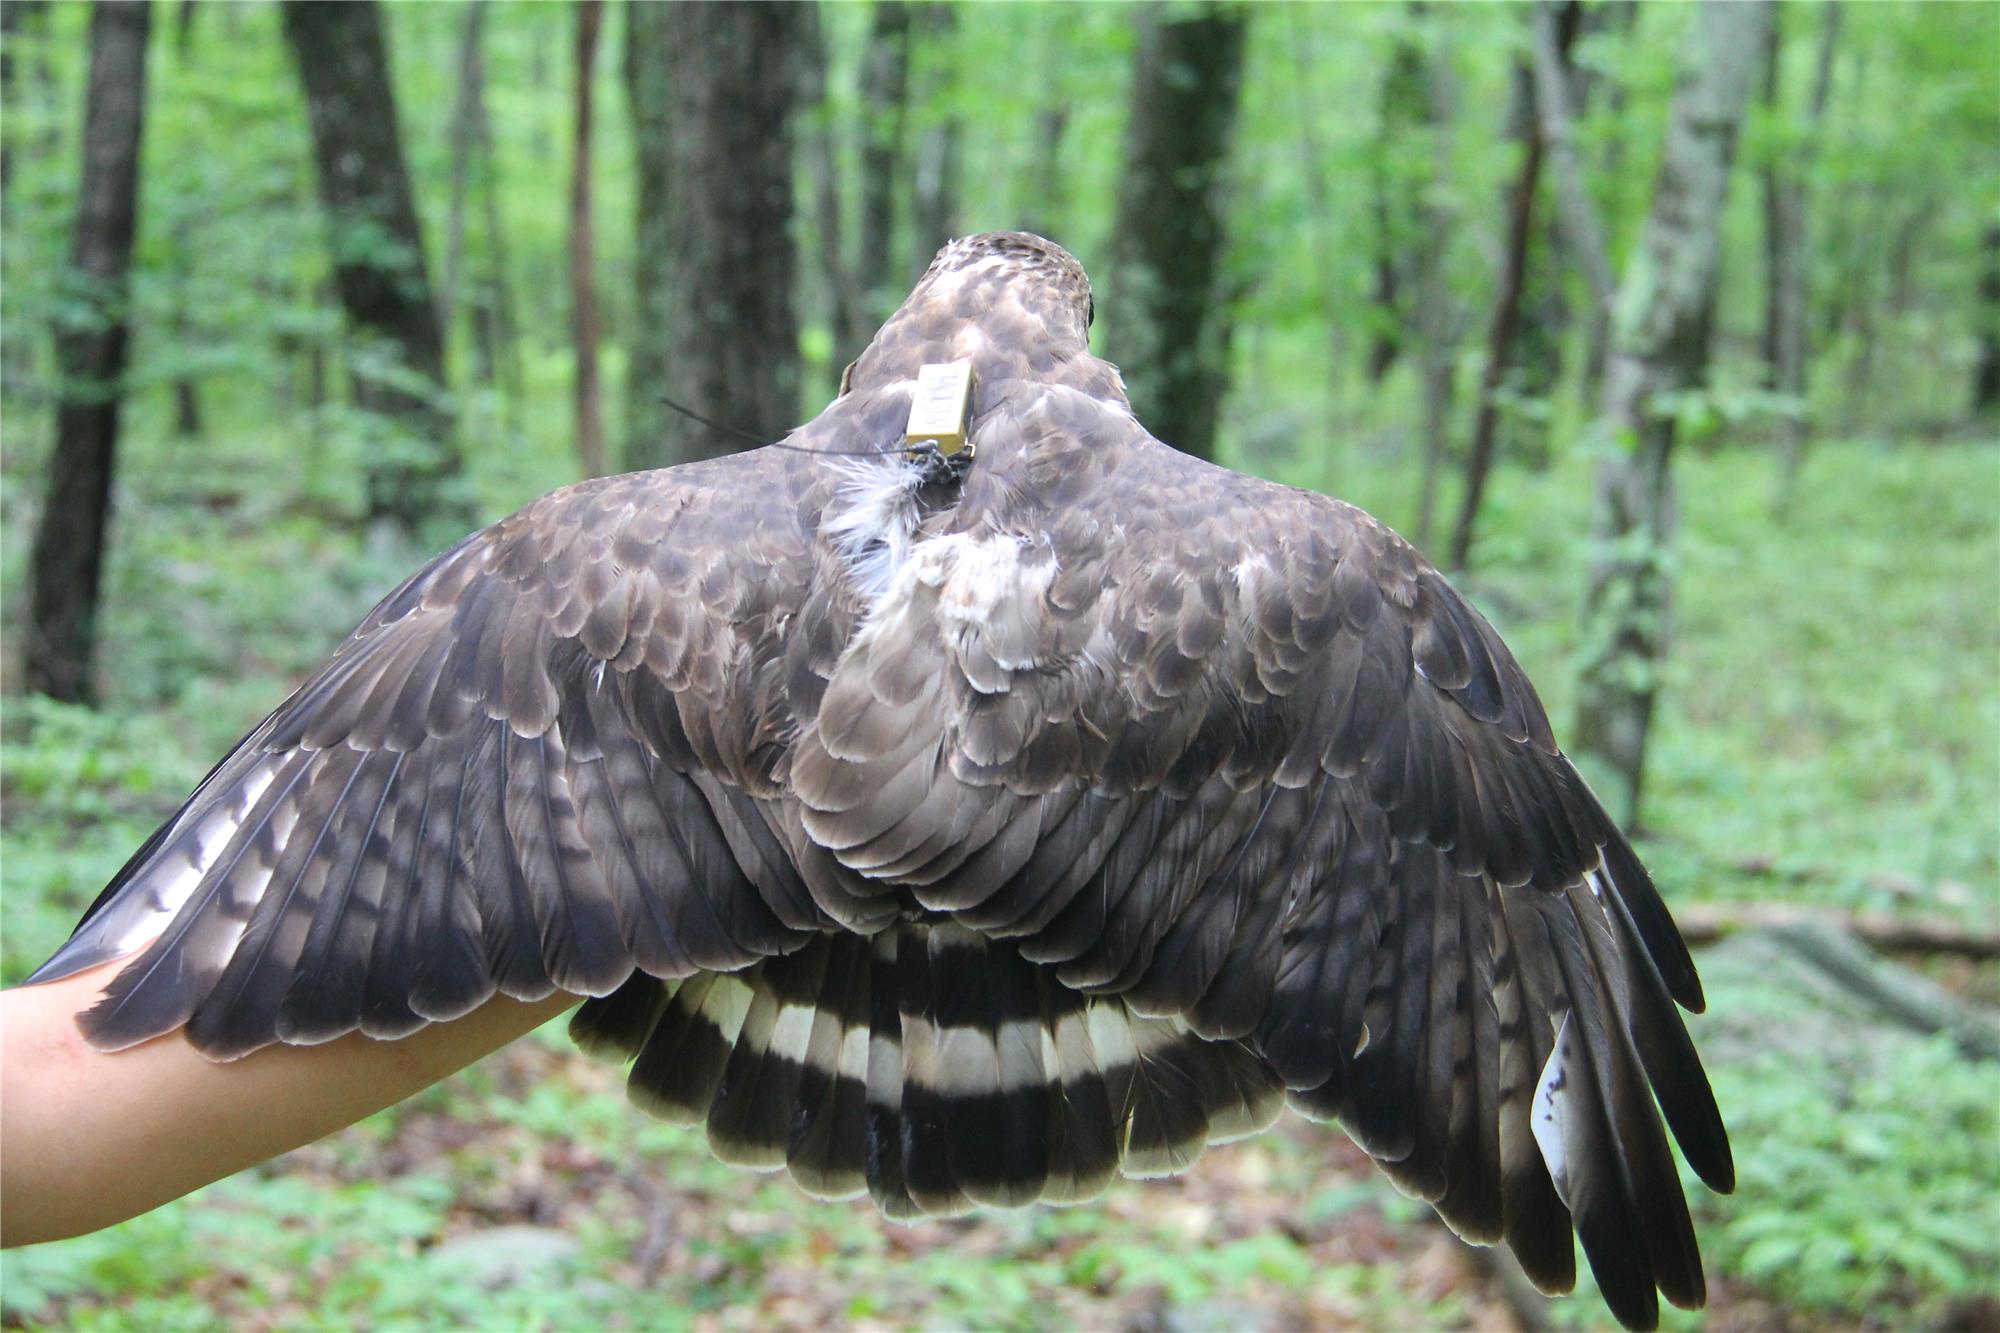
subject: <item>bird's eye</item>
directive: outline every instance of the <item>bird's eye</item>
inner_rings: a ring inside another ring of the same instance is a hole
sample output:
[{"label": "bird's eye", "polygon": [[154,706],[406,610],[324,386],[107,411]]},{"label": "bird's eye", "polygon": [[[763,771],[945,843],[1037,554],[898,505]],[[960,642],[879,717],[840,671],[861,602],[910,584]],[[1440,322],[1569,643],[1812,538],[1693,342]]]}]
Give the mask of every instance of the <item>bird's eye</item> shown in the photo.
[{"label": "bird's eye", "polygon": [[1094,294],[1087,297],[1087,305],[1086,324],[1087,328],[1094,326]]}]

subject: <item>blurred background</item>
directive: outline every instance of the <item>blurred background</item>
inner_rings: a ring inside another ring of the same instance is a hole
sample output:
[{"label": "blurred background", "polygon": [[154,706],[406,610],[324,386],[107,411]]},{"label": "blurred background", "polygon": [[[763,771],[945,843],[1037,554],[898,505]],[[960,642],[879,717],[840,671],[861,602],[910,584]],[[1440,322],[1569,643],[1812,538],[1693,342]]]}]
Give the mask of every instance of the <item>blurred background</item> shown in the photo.
[{"label": "blurred background", "polygon": [[[1124,366],[1139,416],[1176,446],[1361,504],[1411,536],[1501,627],[1696,942],[1712,1005],[1695,1027],[1738,1147],[1739,1193],[1699,1203],[1713,1308],[1677,1328],[1996,1327],[2000,1317],[2000,332],[2000,8],[1990,4],[1193,5],[4,3],[0,248],[0,526],[5,646],[0,707],[0,976],[18,982],[226,747],[280,699],[421,556],[563,482],[737,447],[666,401],[766,439],[809,417],[948,236],[1028,227],[1074,250],[1097,281],[1097,349]],[[1100,1204],[899,1227],[708,1161],[700,1137],[627,1109],[619,1078],[547,1032],[344,1134],[109,1232],[0,1259],[0,1319],[7,1327],[592,1326],[1599,1327],[1609,1320],[1593,1296],[1549,1306],[1384,1183],[1335,1130],[1304,1125],[1214,1151],[1183,1181],[1120,1183]]]}]

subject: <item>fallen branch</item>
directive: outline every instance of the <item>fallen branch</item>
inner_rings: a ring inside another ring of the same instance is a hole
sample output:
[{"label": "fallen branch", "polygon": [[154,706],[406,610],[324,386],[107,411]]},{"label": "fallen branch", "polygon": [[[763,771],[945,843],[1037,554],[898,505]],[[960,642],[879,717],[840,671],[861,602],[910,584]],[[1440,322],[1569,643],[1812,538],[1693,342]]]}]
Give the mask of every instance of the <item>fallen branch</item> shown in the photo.
[{"label": "fallen branch", "polygon": [[1806,907],[1794,904],[1752,903],[1711,903],[1678,907],[1674,914],[1683,937],[1690,945],[1709,944],[1739,931],[1804,926],[1828,928],[1851,934],[1879,952],[1905,954],[1946,954],[1984,961],[2000,959],[2000,932],[1980,930],[1937,919],[1914,918],[1892,913]]}]

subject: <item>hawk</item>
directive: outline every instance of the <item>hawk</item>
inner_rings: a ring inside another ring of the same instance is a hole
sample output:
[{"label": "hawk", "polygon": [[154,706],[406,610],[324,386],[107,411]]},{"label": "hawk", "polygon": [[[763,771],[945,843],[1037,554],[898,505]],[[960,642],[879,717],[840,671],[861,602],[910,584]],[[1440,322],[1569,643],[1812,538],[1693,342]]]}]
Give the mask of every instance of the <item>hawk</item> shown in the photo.
[{"label": "hawk", "polygon": [[[586,995],[571,1029],[584,1048],[631,1060],[630,1093],[649,1112],[703,1122],[716,1153],[831,1198],[866,1193],[893,1218],[1092,1197],[1115,1177],[1182,1172],[1212,1143],[1264,1129],[1285,1105],[1340,1124],[1395,1182],[1475,1243],[1506,1242],[1544,1290],[1573,1285],[1576,1233],[1613,1313],[1635,1328],[1704,1299],[1703,1268],[1661,1114],[1697,1175],[1724,1192],[1734,1179],[1727,1133],[1677,1008],[1703,1005],[1695,967],[1645,869],[1557,745],[1533,688],[1491,627],[1405,541],[1356,507],[1212,466],[1157,442],[1133,416],[1116,368],[1090,354],[1091,286],[1076,259],[1042,238],[1009,232],[953,241],[845,376],[836,401],[774,448],[570,486],[461,541],[387,595],[317,674],[254,730],[124,867],[36,981],[135,953],[80,1022],[90,1043],[112,1051],[176,1030],[213,1059],[359,1031],[390,1040],[465,1014],[494,996]],[[964,450],[905,447],[922,367],[971,364]]]}]

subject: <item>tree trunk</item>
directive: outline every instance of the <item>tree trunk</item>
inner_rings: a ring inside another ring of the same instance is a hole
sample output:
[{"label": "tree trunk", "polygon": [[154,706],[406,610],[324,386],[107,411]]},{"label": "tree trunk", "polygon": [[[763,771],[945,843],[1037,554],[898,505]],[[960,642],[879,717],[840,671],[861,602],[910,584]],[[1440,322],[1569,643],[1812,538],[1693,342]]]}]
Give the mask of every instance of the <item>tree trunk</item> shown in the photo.
[{"label": "tree trunk", "polygon": [[1671,588],[1667,555],[1674,522],[1670,463],[1676,433],[1672,396],[1701,386],[1708,362],[1708,317],[1718,266],[1721,221],[1738,133],[1757,73],[1757,61],[1771,17],[1770,0],[1706,0],[1692,21],[1671,106],[1662,164],[1651,207],[1619,293],[1598,423],[1601,454],[1593,532],[1596,544],[1586,598],[1586,630],[1576,730],[1577,752],[1616,788],[1605,793],[1630,825],[1638,814],[1646,743],[1668,639]]},{"label": "tree trunk", "polygon": [[[1631,173],[1626,172],[1626,156],[1632,135],[1623,131],[1630,99],[1630,88],[1625,80],[1601,76],[1603,82],[1608,84],[1608,120],[1621,131],[1609,135],[1604,146],[1600,180],[1605,182],[1606,211],[1613,217],[1625,217]],[[1633,41],[1640,5],[1638,0],[1604,0],[1591,12],[1596,19],[1593,28],[1615,44],[1625,47]]]},{"label": "tree trunk", "polygon": [[1594,350],[1608,347],[1615,286],[1603,224],[1587,187],[1573,137],[1573,106],[1567,54],[1582,14],[1579,0],[1567,0],[1560,13],[1548,0],[1537,0],[1532,14],[1537,113],[1545,154],[1551,165],[1557,189],[1558,216],[1568,252],[1585,276],[1590,302],[1587,345]]},{"label": "tree trunk", "polygon": [[[15,235],[12,224],[16,208],[14,176],[19,167],[21,149],[48,148],[47,140],[21,145],[22,81],[16,64],[18,43],[32,30],[45,50],[47,38],[47,0],[10,0],[0,6],[0,215],[9,236]],[[20,401],[35,377],[35,346],[31,338],[18,331],[0,339],[0,394],[11,403]],[[47,57],[38,58],[42,83],[46,76]]]},{"label": "tree trunk", "polygon": [[478,107],[483,97],[483,30],[488,7],[485,3],[465,4],[458,54],[457,87],[449,125],[449,191],[441,281],[438,296],[438,323],[448,343],[459,307],[464,268],[467,198],[476,145]]},{"label": "tree trunk", "polygon": [[1465,485],[1459,515],[1452,535],[1448,565],[1454,571],[1468,570],[1474,532],[1492,460],[1497,429],[1500,390],[1508,369],[1510,352],[1519,322],[1534,220],[1534,207],[1544,151],[1541,136],[1531,119],[1520,127],[1522,158],[1509,198],[1506,247],[1499,287],[1489,325],[1487,353],[1474,428],[1467,453]]},{"label": "tree trunk", "polygon": [[1212,457],[1220,402],[1226,385],[1229,336],[1222,268],[1225,232],[1222,184],[1238,109],[1247,18],[1243,10],[1206,4],[1198,8],[1152,6],[1141,10],[1110,268],[1107,343],[1110,357],[1121,366],[1136,413],[1160,439],[1199,456]]},{"label": "tree trunk", "polygon": [[1975,315],[1979,330],[1971,408],[1973,416],[1983,418],[2000,414],[2000,223],[1989,223],[1982,234],[1981,253],[1982,264]]},{"label": "tree trunk", "polygon": [[[1451,131],[1456,112],[1456,83],[1446,29],[1439,28],[1425,66],[1425,122],[1431,141],[1431,178],[1418,192],[1416,215],[1422,259],[1417,268],[1416,321],[1422,344],[1420,365],[1423,394],[1423,439],[1416,538],[1419,549],[1431,550],[1440,480],[1445,467],[1456,388],[1456,358],[1460,313],[1451,289],[1448,258],[1456,211],[1448,203],[1454,167],[1451,158]],[[1413,4],[1415,14],[1428,15],[1428,9]]]},{"label": "tree trunk", "polygon": [[28,636],[24,664],[27,689],[73,703],[93,700],[92,663],[128,342],[130,264],[135,240],[151,8],[141,0],[99,0],[91,14],[90,67],[82,148],[83,163],[68,278],[69,298],[58,306],[55,340],[59,383],[55,442],[50,464],[47,496],[31,552]]},{"label": "tree trunk", "polygon": [[1370,154],[1369,180],[1372,247],[1373,306],[1366,372],[1370,384],[1379,384],[1402,353],[1404,329],[1415,322],[1405,308],[1404,281],[1405,255],[1416,242],[1408,197],[1412,192],[1393,168],[1397,145],[1425,119],[1427,98],[1423,52],[1413,40],[1405,36],[1396,43],[1382,87],[1376,138]]},{"label": "tree trunk", "polygon": [[[169,327],[174,344],[183,358],[202,343],[191,314],[189,290],[196,261],[196,236],[205,220],[200,202],[193,202],[178,209],[170,227],[172,261]],[[172,383],[174,437],[183,440],[200,439],[204,430],[198,383],[185,369],[174,375]],[[198,0],[182,0],[174,14],[174,48],[177,61],[184,66],[191,63]]]},{"label": "tree trunk", "polygon": [[353,335],[349,371],[358,408],[377,419],[381,430],[365,462],[369,521],[421,541],[430,526],[459,528],[469,519],[469,508],[455,483],[458,465],[446,395],[443,346],[424,255],[423,242],[402,149],[381,13],[374,0],[324,0],[281,7],[284,28],[305,88],[319,190],[329,227],[335,282]]},{"label": "tree trunk", "polygon": [[963,128],[956,110],[936,111],[940,103],[946,104],[953,83],[957,14],[956,5],[945,0],[932,0],[917,11],[917,29],[923,39],[924,92],[920,103],[935,119],[920,136],[914,171],[912,221],[914,251],[909,276],[912,282],[926,269],[937,250],[955,236],[961,180],[960,146]]},{"label": "tree trunk", "polygon": [[1311,9],[1295,5],[1289,12],[1292,24],[1293,84],[1298,97],[1296,108],[1308,230],[1327,341],[1326,389],[1328,412],[1324,436],[1329,456],[1314,478],[1314,484],[1332,486],[1339,478],[1333,453],[1346,429],[1343,406],[1348,350],[1340,277],[1338,225],[1335,220],[1326,165],[1327,153],[1319,131],[1323,112],[1318,97],[1312,35],[1315,21]]},{"label": "tree trunk", "polygon": [[843,339],[842,365],[862,351],[898,298],[892,275],[899,274],[895,198],[903,179],[908,109],[908,73],[912,21],[911,7],[900,0],[880,0],[875,6],[861,77],[863,123],[860,227],[854,267],[857,298],[851,308],[852,322]]},{"label": "tree trunk", "polygon": [[[1822,8],[1822,24],[1811,95],[1800,140],[1762,166],[1766,232],[1766,319],[1764,339],[1768,386],[1788,401],[1779,422],[1781,463],[1773,510],[1781,516],[1788,511],[1804,456],[1809,424],[1805,403],[1807,360],[1807,194],[1829,97],[1833,64],[1843,11],[1839,0],[1829,0]],[[1772,115],[1782,115],[1779,26],[1775,16],[1767,46],[1764,99]]]},{"label": "tree trunk", "polygon": [[600,331],[594,268],[594,230],[592,196],[592,112],[595,58],[602,17],[602,0],[581,0],[576,10],[573,170],[570,197],[569,259],[572,294],[572,327],[576,364],[574,389],[576,444],[584,476],[598,476],[606,472],[601,417],[598,353]]},{"label": "tree trunk", "polygon": [[861,348],[847,345],[856,322],[853,278],[845,257],[843,207],[835,130],[834,105],[828,94],[829,54],[817,4],[807,6],[801,16],[800,105],[816,108],[807,145],[809,175],[812,183],[820,275],[819,289],[824,295],[826,325],[833,343],[828,386],[836,389],[846,366]]},{"label": "tree trunk", "polygon": [[[177,218],[171,230],[173,254],[170,329],[180,355],[185,356],[201,342],[192,319],[189,293],[194,257],[194,219]],[[179,440],[199,439],[205,433],[197,383],[191,374],[183,371],[174,375],[172,386],[174,409],[173,433]]]},{"label": "tree trunk", "polygon": [[627,28],[622,62],[635,164],[632,316],[626,346],[626,430],[622,466],[636,469],[667,457],[669,411],[659,397],[665,392],[667,345],[665,334],[672,304],[666,268],[673,239],[668,211],[670,112],[667,79],[668,45],[671,40],[668,4],[624,4]]},{"label": "tree trunk", "polygon": [[[793,422],[800,406],[801,369],[793,291],[797,264],[792,237],[792,109],[802,18],[797,6],[719,0],[706,4],[633,6],[634,33],[658,24],[633,60],[645,69],[634,78],[635,93],[669,97],[664,107],[648,107],[635,121],[668,132],[639,134],[643,179],[664,193],[663,226],[651,226],[642,189],[640,247],[666,243],[664,271],[647,275],[663,287],[652,296],[664,316],[657,326],[640,320],[634,340],[651,348],[639,362],[653,376],[644,387],[717,421],[770,439]],[[656,436],[633,439],[629,463],[656,466],[728,453],[738,445],[722,433],[678,414],[663,420]],[[656,11],[643,24],[640,11]]]},{"label": "tree trunk", "polygon": [[[458,82],[450,124],[450,189],[438,323],[447,348],[461,308],[470,326],[474,381],[485,389],[498,388],[510,432],[520,436],[524,388],[508,270],[505,234],[498,205],[499,170],[485,95],[484,22],[489,6],[485,3],[465,4],[458,57]],[[476,273],[468,242],[472,226],[468,216],[474,190],[478,195],[483,264]]]},{"label": "tree trunk", "polygon": [[[1566,253],[1560,224],[1548,203],[1547,156],[1541,147],[1532,59],[1524,57],[1515,63],[1511,76],[1507,118],[1508,134],[1525,152],[1532,137],[1541,156],[1542,174],[1533,208],[1534,224],[1526,242],[1517,320],[1500,381],[1500,396],[1522,405],[1550,399],[1560,384],[1575,314],[1565,279]],[[1547,424],[1529,412],[1495,412],[1491,456],[1512,458],[1538,471],[1547,467],[1553,457]],[[1594,385],[1601,368],[1601,348],[1585,348],[1586,383]],[[1512,217],[1513,183],[1509,182],[1501,191],[1500,216]],[[1596,86],[1609,89],[1609,101],[1617,102],[1621,85],[1600,74]]]},{"label": "tree trunk", "polygon": [[[15,55],[16,46],[24,29],[23,19],[30,13],[28,3],[14,3],[0,6],[0,110],[9,119],[18,114],[19,97]],[[15,159],[14,148],[15,136],[11,133],[0,133],[0,206],[11,200]]]},{"label": "tree trunk", "polygon": [[517,437],[522,436],[526,389],[521,357],[519,322],[511,286],[507,236],[499,201],[501,170],[484,91],[483,43],[476,48],[471,113],[476,180],[480,195],[485,264],[483,278],[475,286],[473,305],[475,345],[480,351],[482,383],[499,384],[509,431]]},{"label": "tree trunk", "polygon": [[1028,216],[1024,224],[1029,231],[1061,242],[1063,233],[1067,230],[1067,212],[1062,164],[1062,147],[1067,129],[1071,105],[1058,88],[1048,93],[1045,103],[1035,116],[1034,148]]}]

